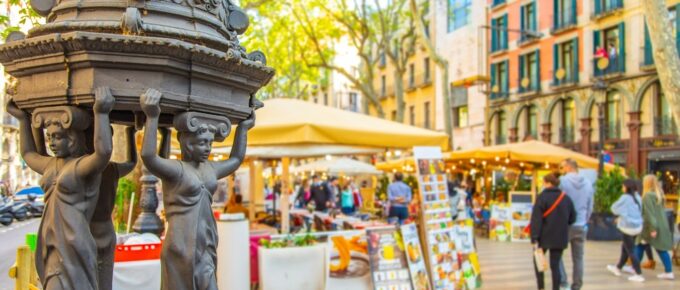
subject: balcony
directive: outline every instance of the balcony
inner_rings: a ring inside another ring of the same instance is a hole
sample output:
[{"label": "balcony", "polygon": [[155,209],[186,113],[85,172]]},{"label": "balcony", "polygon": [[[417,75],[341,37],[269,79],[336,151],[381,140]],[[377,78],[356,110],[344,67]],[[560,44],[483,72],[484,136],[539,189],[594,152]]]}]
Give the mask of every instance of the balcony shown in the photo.
[{"label": "balcony", "polygon": [[643,55],[642,61],[640,63],[640,69],[646,71],[656,70],[655,69],[655,63],[653,57],[653,53],[651,47],[647,47],[646,45],[642,47],[641,46],[642,53],[641,51],[641,55]]},{"label": "balcony", "polygon": [[554,20],[553,26],[551,30],[551,34],[558,34],[564,32],[573,28],[577,27],[577,18],[574,10],[570,10],[568,11],[564,11],[556,16]]},{"label": "balcony", "polygon": [[603,69],[600,68],[598,64],[601,62],[602,58],[596,58],[592,61],[593,65],[593,76],[596,78],[605,78],[605,79],[618,77],[623,75],[625,72],[625,59],[621,54],[617,57],[612,59],[608,59],[609,61],[608,65]]},{"label": "balcony", "polygon": [[568,127],[563,127],[559,129],[559,143],[562,144],[567,144],[574,143],[575,141],[575,132],[574,127],[566,126]]},{"label": "balcony", "polygon": [[532,93],[538,93],[540,90],[540,85],[537,83],[532,81],[529,85],[525,87],[520,84],[519,88],[518,89],[518,94],[526,94],[528,95]]},{"label": "balcony", "polygon": [[504,100],[508,98],[510,94],[509,92],[495,92],[490,93],[490,100],[493,101]]},{"label": "balcony", "polygon": [[578,79],[577,74],[573,72],[569,74],[565,74],[565,77],[561,79],[554,77],[552,82],[551,83],[551,87],[554,89],[558,89],[571,86],[578,85]]},{"label": "balcony", "polygon": [[623,10],[624,6],[623,0],[595,0],[595,6],[594,4],[593,14],[591,15],[591,19],[596,20],[603,18],[616,13]]},{"label": "balcony", "polygon": [[654,126],[656,135],[677,135],[677,126],[672,117],[668,116],[663,116],[661,117],[655,117],[654,120]]},{"label": "balcony", "polygon": [[500,7],[502,5],[506,4],[506,0],[493,0],[491,7],[494,8]]}]

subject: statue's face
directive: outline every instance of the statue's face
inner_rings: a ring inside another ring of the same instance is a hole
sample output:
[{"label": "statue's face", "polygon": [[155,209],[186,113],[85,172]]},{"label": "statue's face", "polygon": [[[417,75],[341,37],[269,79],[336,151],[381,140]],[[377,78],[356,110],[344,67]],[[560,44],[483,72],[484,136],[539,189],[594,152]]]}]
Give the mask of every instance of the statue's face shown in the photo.
[{"label": "statue's face", "polygon": [[61,126],[57,126],[53,125],[48,127],[46,131],[46,135],[47,141],[51,151],[55,154],[56,157],[63,158],[70,156],[71,154],[69,146],[71,141],[69,138],[67,130],[63,129]]},{"label": "statue's face", "polygon": [[201,162],[207,161],[210,155],[212,147],[212,143],[214,140],[214,134],[209,132],[204,132],[200,133],[192,134],[187,134],[187,135],[184,141],[185,149],[188,156],[192,161]]}]

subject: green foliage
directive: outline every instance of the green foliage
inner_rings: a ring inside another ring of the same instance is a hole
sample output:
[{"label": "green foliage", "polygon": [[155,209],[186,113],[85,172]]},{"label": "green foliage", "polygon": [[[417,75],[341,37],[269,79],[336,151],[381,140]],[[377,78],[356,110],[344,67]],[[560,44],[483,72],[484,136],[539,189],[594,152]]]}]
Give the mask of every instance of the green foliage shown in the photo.
[{"label": "green foliage", "polygon": [[[113,221],[116,232],[121,232],[126,230],[127,226],[127,220],[130,207],[130,202],[131,196],[133,192],[137,192],[135,183],[131,180],[126,178],[120,178],[119,181],[116,196],[113,214]],[[138,193],[135,197],[135,205],[137,205],[139,201],[139,197]]]},{"label": "green foliage", "polygon": [[383,201],[387,200],[387,189],[390,183],[389,179],[387,175],[384,175],[379,178],[376,193],[376,200],[380,200]]},{"label": "green foliage", "polygon": [[622,185],[625,177],[621,173],[617,166],[615,169],[609,172],[606,172],[601,175],[596,182],[595,187],[594,212],[601,213],[611,213],[611,205],[618,199],[622,192]]},{"label": "green foliage", "polygon": [[413,192],[417,191],[419,187],[418,188],[419,184],[417,179],[418,178],[413,175],[410,175],[404,178],[404,183],[405,183],[410,187]]},{"label": "green foliage", "polygon": [[263,247],[269,249],[279,248],[298,247],[302,247],[315,245],[318,241],[314,237],[309,234],[303,235],[297,235],[295,236],[289,235],[283,239],[273,241],[266,239],[260,239],[259,244]]},{"label": "green foliage", "polygon": [[[0,2],[5,9],[0,16],[0,36],[4,40],[8,34],[14,31],[21,31],[21,30],[39,25],[42,18],[28,5],[29,1],[13,0]],[[14,13],[16,16],[14,20],[10,15]]]}]

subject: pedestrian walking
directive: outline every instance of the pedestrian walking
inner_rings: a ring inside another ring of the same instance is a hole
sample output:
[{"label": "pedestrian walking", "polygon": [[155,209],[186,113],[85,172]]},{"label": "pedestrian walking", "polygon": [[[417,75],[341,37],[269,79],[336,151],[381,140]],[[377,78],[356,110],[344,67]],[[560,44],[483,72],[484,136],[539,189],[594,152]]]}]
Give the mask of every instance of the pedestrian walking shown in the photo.
[{"label": "pedestrian walking", "polygon": [[[572,159],[566,159],[561,163],[560,168],[563,175],[560,180],[560,188],[573,202],[576,213],[576,221],[568,228],[568,237],[571,250],[573,267],[571,290],[580,290],[583,286],[584,264],[584,247],[586,239],[587,228],[587,224],[593,212],[593,205],[594,191],[593,184],[579,174],[577,163]],[[562,283],[562,287],[569,288],[567,274],[563,262],[560,262],[560,268]]]},{"label": "pedestrian walking", "polygon": [[674,275],[672,269],[672,265],[671,258],[668,251],[672,251],[672,246],[673,239],[665,212],[665,200],[663,190],[659,183],[658,179],[653,175],[646,175],[643,180],[642,216],[643,220],[643,226],[641,234],[638,237],[636,251],[637,258],[641,260],[644,250],[653,247],[657,252],[664,266],[664,273],[657,275],[659,279],[674,280]]},{"label": "pedestrian walking", "polygon": [[623,182],[623,193],[615,203],[611,206],[611,210],[614,215],[618,216],[617,221],[617,228],[622,232],[623,236],[622,248],[620,258],[617,265],[608,265],[607,269],[616,276],[621,276],[621,271],[628,260],[630,258],[634,272],[634,275],[628,278],[629,281],[638,282],[644,282],[645,278],[641,274],[640,263],[638,257],[634,252],[636,236],[642,232],[643,227],[642,208],[640,195],[636,193],[637,189],[636,180],[628,179]]},{"label": "pedestrian walking", "polygon": [[354,214],[355,210],[355,206],[353,192],[349,182],[348,182],[342,186],[340,201],[341,205],[341,212],[346,215],[350,215]]},{"label": "pedestrian walking", "polygon": [[403,224],[404,220],[408,219],[409,215],[408,205],[409,205],[412,199],[412,191],[410,187],[403,182],[403,173],[397,172],[394,176],[394,181],[388,187],[387,192],[390,205],[389,210],[389,217],[398,219],[399,224]]},{"label": "pedestrian walking", "polygon": [[312,195],[311,190],[311,184],[309,180],[305,179],[302,183],[298,191],[298,192],[295,203],[297,208],[306,208],[307,205],[311,199]]},{"label": "pedestrian walking", "polygon": [[[577,216],[572,199],[558,188],[560,182],[555,174],[548,174],[543,179],[545,188],[537,199],[532,212],[530,228],[531,230],[531,241],[537,251],[544,253],[550,252],[550,265],[552,280],[552,290],[559,290],[561,282],[561,274],[559,268],[563,251],[567,248],[569,240],[568,229],[576,220]],[[539,266],[534,258],[534,266],[539,290],[545,289],[544,280],[544,271],[539,270]]]},{"label": "pedestrian walking", "polygon": [[323,212],[327,211],[330,205],[331,197],[332,193],[331,193],[329,188],[326,184],[322,182],[318,175],[313,175],[312,179],[311,192],[311,201],[313,201],[315,210]]}]

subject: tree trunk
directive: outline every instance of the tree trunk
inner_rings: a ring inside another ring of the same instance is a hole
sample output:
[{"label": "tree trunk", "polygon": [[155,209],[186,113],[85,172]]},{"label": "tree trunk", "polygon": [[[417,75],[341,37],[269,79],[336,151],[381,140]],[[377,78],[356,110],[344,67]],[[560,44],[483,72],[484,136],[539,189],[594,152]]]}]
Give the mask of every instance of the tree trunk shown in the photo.
[{"label": "tree trunk", "polygon": [[646,0],[642,1],[653,49],[653,55],[659,79],[666,98],[672,110],[675,122],[680,121],[680,60],[675,41],[675,37],[672,32],[671,20],[664,0]]},{"label": "tree trunk", "polygon": [[410,9],[413,15],[416,26],[416,33],[425,47],[429,56],[441,70],[442,74],[442,94],[444,106],[445,130],[447,135],[449,135],[450,148],[453,148],[452,115],[452,110],[450,101],[449,80],[449,64],[447,60],[436,52],[434,45],[430,37],[426,33],[425,24],[418,8],[416,0],[409,0]]},{"label": "tree trunk", "polygon": [[394,76],[394,83],[396,107],[396,115],[394,121],[401,123],[403,123],[404,117],[405,106],[404,95],[405,94],[404,89],[404,84],[403,77],[405,73],[397,68],[395,68],[393,72]]}]

